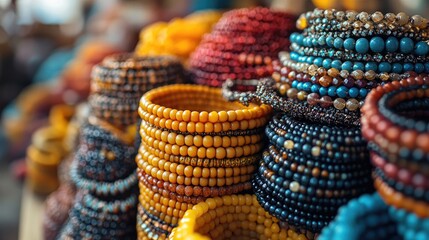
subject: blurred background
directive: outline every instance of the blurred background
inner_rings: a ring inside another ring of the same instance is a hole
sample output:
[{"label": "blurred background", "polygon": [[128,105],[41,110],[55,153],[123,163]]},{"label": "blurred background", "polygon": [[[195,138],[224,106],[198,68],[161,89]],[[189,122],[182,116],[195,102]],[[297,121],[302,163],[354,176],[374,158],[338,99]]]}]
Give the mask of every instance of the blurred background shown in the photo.
[{"label": "blurred background", "polygon": [[[429,1],[421,0],[239,0],[79,0],[0,0],[0,193],[0,240],[18,239],[19,221],[22,191],[28,170],[25,161],[27,147],[38,140],[32,135],[37,129],[51,125],[60,118],[69,119],[74,111],[73,107],[85,100],[89,92],[90,73],[92,66],[108,55],[118,52],[135,52],[141,54],[172,54],[181,57],[186,65],[186,59],[198,43],[198,39],[189,40],[185,28],[185,33],[177,33],[187,24],[186,20],[211,27],[211,22],[206,19],[204,23],[197,17],[183,18],[193,12],[206,9],[228,10],[226,9],[255,6],[266,6],[282,11],[293,12],[297,14],[315,7],[390,12],[404,12],[408,14],[419,14],[427,18],[429,7]],[[215,13],[209,19],[219,19]],[[203,29],[201,35],[210,29]],[[162,24],[153,24],[162,21]]]}]

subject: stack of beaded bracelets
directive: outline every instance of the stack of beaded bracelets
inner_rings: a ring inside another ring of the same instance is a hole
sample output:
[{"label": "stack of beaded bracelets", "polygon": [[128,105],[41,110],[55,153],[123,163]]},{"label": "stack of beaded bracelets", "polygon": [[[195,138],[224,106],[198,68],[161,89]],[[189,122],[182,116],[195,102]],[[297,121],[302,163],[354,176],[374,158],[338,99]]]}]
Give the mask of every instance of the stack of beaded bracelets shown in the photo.
[{"label": "stack of beaded bracelets", "polygon": [[70,211],[69,217],[60,234],[60,239],[67,237],[75,239],[87,238],[96,239],[104,239],[108,236],[119,238],[135,238],[135,219],[137,200],[137,177],[135,171],[135,159],[136,151],[132,142],[126,139],[133,139],[135,133],[130,133],[129,137],[119,136],[108,130],[100,126],[101,120],[94,121],[94,118],[90,117],[90,123],[83,126],[81,132],[80,142],[72,163],[70,173],[71,179],[78,189],[78,194],[82,196],[77,198]]},{"label": "stack of beaded bracelets", "polygon": [[371,168],[366,150],[366,142],[362,139],[359,128],[352,128],[336,127],[317,124],[304,123],[293,119],[285,115],[280,114],[275,116],[266,128],[266,134],[270,143],[269,148],[265,151],[257,173],[253,180],[253,187],[260,203],[271,214],[288,223],[302,230],[317,233],[333,219],[338,208],[349,200],[361,194],[371,191]]},{"label": "stack of beaded bracelets", "polygon": [[282,223],[263,209],[259,204],[255,196],[247,194],[245,195],[228,195],[220,197],[211,198],[199,203],[186,211],[177,228],[176,227],[168,238],[172,240],[187,239],[203,240],[216,239],[286,239],[305,240],[307,239],[305,235],[297,233],[292,229],[285,228]]},{"label": "stack of beaded bracelets", "polygon": [[[425,74],[395,82],[383,85],[371,91],[362,110],[362,134],[369,142],[369,148],[371,152],[371,159],[375,169],[373,174],[375,179],[375,186],[385,202],[395,208],[404,209],[415,221],[414,223],[404,222],[398,222],[399,226],[415,226],[410,229],[403,229],[399,232],[407,239],[414,239],[418,235],[429,236],[429,230],[421,227],[421,223],[428,222],[429,216],[429,128],[428,118],[429,114],[429,77]],[[401,217],[395,218],[400,221],[406,221]]]},{"label": "stack of beaded bracelets", "polygon": [[318,239],[319,240],[341,240],[346,239],[353,240],[364,239],[371,240],[386,239],[399,240],[400,238],[395,224],[393,218],[388,215],[389,208],[377,193],[369,195],[364,195],[356,199],[351,200],[348,204],[339,209],[337,217],[325,228],[323,230]]},{"label": "stack of beaded bracelets", "polygon": [[178,84],[155,89],[145,94],[140,101],[139,113],[142,119],[140,131],[142,139],[137,160],[140,191],[140,203],[138,219],[138,228],[141,238],[145,237],[165,239],[178,222],[186,210],[209,197],[222,196],[228,194],[234,194],[251,188],[250,180],[255,168],[254,163],[259,159],[262,146],[263,128],[266,123],[271,112],[271,108],[265,105],[253,105],[246,107],[238,103],[230,103],[223,100],[220,89],[194,85],[182,85]]},{"label": "stack of beaded bracelets", "polygon": [[193,81],[198,84],[206,85],[216,87],[221,87],[224,81],[228,79],[257,79],[272,75],[272,60],[277,58],[277,53],[290,47],[288,38],[290,33],[295,30],[294,24],[295,16],[281,12],[275,12],[267,8],[256,7],[258,8],[243,9],[233,10],[224,14],[223,16],[215,26],[212,32],[204,37],[202,41],[190,58],[190,70]]},{"label": "stack of beaded bracelets", "polygon": [[89,102],[93,115],[103,119],[117,126],[126,126],[137,123],[138,118],[137,110],[140,97],[148,90],[164,85],[183,82],[183,68],[178,58],[168,56],[146,57],[137,57],[130,54],[119,54],[107,57],[99,64],[95,66],[92,72],[91,91]]},{"label": "stack of beaded bracelets", "polygon": [[429,37],[429,30],[425,27],[427,20],[417,16],[409,17],[402,13],[395,15],[391,13],[384,15],[379,12],[373,14],[316,9],[312,12],[304,13],[297,22],[298,28],[302,29],[303,33],[295,33],[291,35],[291,53],[280,54],[280,62],[274,64],[275,71],[274,78],[278,83],[279,92],[290,101],[294,101],[304,109],[318,108],[324,112],[329,112],[325,119],[329,120],[340,117],[344,119],[343,124],[359,124],[359,111],[362,106],[366,96],[370,90],[386,81],[400,80],[415,73],[429,72],[429,46],[426,41]]}]

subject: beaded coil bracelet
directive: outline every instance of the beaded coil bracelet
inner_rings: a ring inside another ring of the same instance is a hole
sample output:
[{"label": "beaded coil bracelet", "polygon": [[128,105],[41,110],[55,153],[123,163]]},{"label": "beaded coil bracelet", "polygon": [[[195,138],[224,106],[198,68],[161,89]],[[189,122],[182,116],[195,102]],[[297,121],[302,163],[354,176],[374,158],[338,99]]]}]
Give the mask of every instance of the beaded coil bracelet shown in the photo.
[{"label": "beaded coil bracelet", "polygon": [[[194,206],[190,210],[186,211],[177,228],[174,229],[168,239],[181,239],[185,238],[202,239],[234,239],[239,238],[250,239],[262,237],[273,239],[307,239],[306,235],[298,233],[291,229],[282,228],[282,225],[279,220],[272,216],[260,206],[254,195],[228,195],[223,197],[211,198]],[[312,237],[311,233],[307,234]]]},{"label": "beaded coil bracelet", "polygon": [[429,79],[427,75],[420,75],[395,82],[389,83],[376,88],[370,92],[362,109],[362,128],[363,136],[368,140],[373,165],[376,167],[373,174],[375,181],[375,186],[381,197],[390,207],[389,213],[397,224],[399,235],[405,239],[424,239],[428,237],[428,231],[423,227],[429,220],[429,197],[427,193],[428,186],[429,146],[429,124],[428,120]]},{"label": "beaded coil bracelet", "polygon": [[141,213],[138,217],[138,235],[140,239],[166,238],[171,231],[171,226],[175,227],[180,219],[188,209],[209,197],[215,197],[239,193],[251,188],[250,180],[255,169],[254,163],[259,159],[263,143],[263,127],[266,123],[271,112],[271,108],[265,105],[259,105],[253,104],[246,107],[239,103],[227,102],[222,97],[220,89],[203,86],[178,84],[170,86],[161,87],[148,92],[141,98],[138,112],[142,119],[140,127],[141,143],[137,160],[139,181]]}]

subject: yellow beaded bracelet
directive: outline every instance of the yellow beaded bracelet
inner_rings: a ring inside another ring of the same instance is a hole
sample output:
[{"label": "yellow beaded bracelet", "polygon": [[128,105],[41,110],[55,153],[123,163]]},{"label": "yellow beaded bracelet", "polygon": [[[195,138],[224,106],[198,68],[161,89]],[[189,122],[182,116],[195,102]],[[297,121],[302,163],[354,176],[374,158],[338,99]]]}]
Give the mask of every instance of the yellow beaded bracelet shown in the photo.
[{"label": "yellow beaded bracelet", "polygon": [[[262,105],[250,104],[248,107],[234,103],[228,102],[222,98],[221,89],[197,85],[175,84],[154,89],[146,93],[140,100],[140,107],[142,111],[162,118],[181,121],[185,122],[204,123],[208,122],[215,123],[229,122],[253,119],[268,116],[271,112],[271,108],[267,105]],[[221,111],[213,111],[210,108],[210,103],[206,103],[208,107],[204,110],[198,111],[193,110],[194,101],[203,97],[201,96],[210,96],[205,98],[207,98],[217,102],[221,102],[225,109]],[[178,94],[184,94],[188,97],[179,99],[180,101],[174,103],[174,104],[187,107],[187,109],[175,109],[168,106],[162,106],[158,104],[162,99],[177,95]]]},{"label": "yellow beaded bracelet", "polygon": [[[221,197],[210,198],[203,202],[197,204],[187,211],[179,223],[178,227],[173,230],[169,237],[172,240],[185,239],[204,240],[212,238],[239,238],[242,236],[232,235],[235,234],[230,230],[245,229],[256,232],[259,235],[255,238],[280,239],[291,239],[302,240],[307,239],[305,235],[296,233],[290,229],[286,229],[280,228],[278,219],[272,216],[261,207],[258,202],[255,195],[229,195]],[[244,233],[239,230],[235,233]]]},{"label": "yellow beaded bracelet", "polygon": [[140,169],[141,169],[147,174],[159,180],[175,184],[199,186],[203,187],[207,186],[211,187],[218,186],[229,186],[235,184],[242,183],[250,181],[252,174],[241,175],[237,176],[227,177],[206,178],[202,177],[187,177],[159,169],[150,165],[144,160],[140,154],[136,158],[138,163],[141,163]]},{"label": "yellow beaded bracelet", "polygon": [[207,167],[229,167],[246,166],[251,165],[258,161],[261,157],[259,153],[250,156],[235,158],[215,159],[190,157],[188,156],[181,156],[169,154],[149,146],[146,143],[142,142],[138,152],[143,155],[146,151],[153,155],[170,162],[184,164],[192,166]]},{"label": "yellow beaded bracelet", "polygon": [[182,176],[190,177],[205,178],[219,178],[237,176],[253,173],[255,169],[254,165],[243,166],[237,167],[229,167],[225,168],[221,167],[213,167],[209,168],[199,167],[195,167],[188,165],[171,162],[165,160],[155,156],[148,152],[144,152],[138,156],[137,165],[139,168],[144,169],[148,164],[155,168],[168,172]]},{"label": "yellow beaded bracelet", "polygon": [[194,146],[201,147],[199,146],[210,147],[231,147],[242,146],[248,144],[253,144],[261,142],[261,134],[248,135],[240,136],[218,136],[204,135],[206,136],[198,135],[192,135],[178,134],[174,132],[168,131],[164,131],[160,129],[152,127],[145,123],[141,123],[140,135],[146,135],[156,139],[167,143],[174,144],[181,146],[185,145],[188,146]]},{"label": "yellow beaded bracelet", "polygon": [[142,120],[155,126],[156,127],[164,128],[170,130],[192,133],[216,133],[221,132],[253,129],[265,126],[268,120],[266,116],[258,118],[252,119],[237,120],[229,122],[219,122],[215,123],[209,122],[189,122],[174,120],[156,116],[143,111],[140,107],[138,112]]},{"label": "yellow beaded bracelet", "polygon": [[248,156],[259,152],[263,148],[262,143],[246,145],[245,146],[231,147],[226,148],[220,147],[216,148],[212,147],[207,148],[203,147],[189,146],[183,146],[175,145],[163,142],[155,139],[148,136],[142,136],[142,142],[144,142],[148,145],[159,150],[169,154],[184,156],[203,158],[215,158],[217,159],[232,158],[244,156]]}]

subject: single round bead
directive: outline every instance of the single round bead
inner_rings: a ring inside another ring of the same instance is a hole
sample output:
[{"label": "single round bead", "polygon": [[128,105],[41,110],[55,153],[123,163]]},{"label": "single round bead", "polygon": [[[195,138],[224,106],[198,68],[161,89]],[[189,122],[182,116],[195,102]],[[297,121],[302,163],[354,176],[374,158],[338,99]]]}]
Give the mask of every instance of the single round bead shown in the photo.
[{"label": "single round bead", "polygon": [[386,50],[389,52],[396,52],[398,50],[399,46],[399,42],[397,38],[391,36],[387,38],[386,43]]},{"label": "single round bead", "polygon": [[383,51],[385,46],[384,40],[380,37],[376,36],[378,37],[373,37],[370,42],[370,47],[371,51],[378,53]]},{"label": "single round bead", "polygon": [[418,42],[415,46],[415,53],[418,55],[423,56],[428,54],[429,52],[429,47],[427,43],[422,41]]},{"label": "single round bead", "polygon": [[369,48],[369,43],[367,39],[365,38],[359,38],[356,42],[355,46],[355,50],[359,53],[362,53],[363,54],[368,52]]},{"label": "single round bead", "polygon": [[334,100],[334,104],[333,104],[335,108],[341,110],[345,108],[346,106],[346,101],[342,98],[338,98]]},{"label": "single round bead", "polygon": [[343,44],[345,49],[349,50],[353,50],[355,48],[356,42],[353,38],[347,38],[344,42]]},{"label": "single round bead", "polygon": [[401,39],[400,44],[400,49],[401,53],[411,53],[414,49],[414,44],[413,40],[407,37],[405,37]]}]

